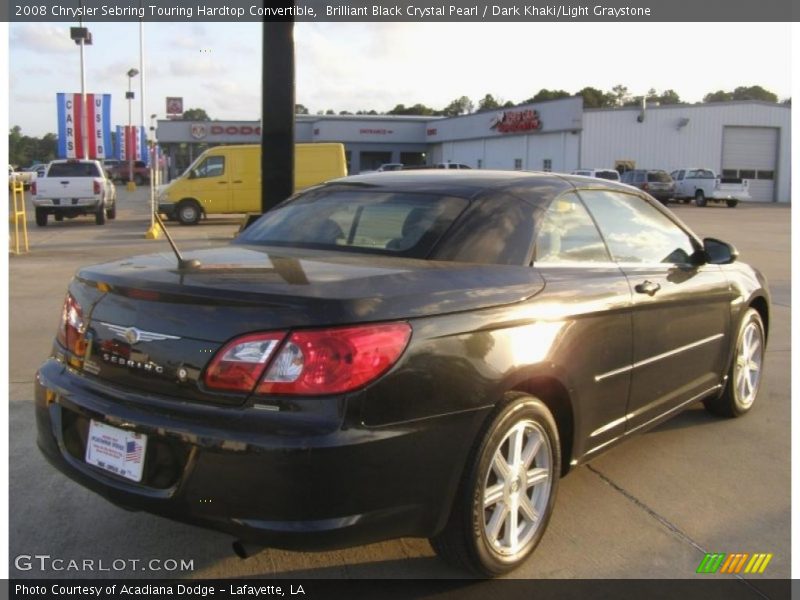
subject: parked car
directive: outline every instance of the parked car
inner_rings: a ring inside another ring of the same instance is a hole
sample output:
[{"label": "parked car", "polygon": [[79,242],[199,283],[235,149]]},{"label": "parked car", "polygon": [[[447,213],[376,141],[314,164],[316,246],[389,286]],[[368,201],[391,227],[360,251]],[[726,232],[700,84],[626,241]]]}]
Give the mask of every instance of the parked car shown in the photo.
[{"label": "parked car", "polygon": [[708,201],[726,202],[727,206],[732,208],[737,206],[740,200],[750,200],[748,181],[738,178],[722,179],[710,169],[702,168],[682,168],[672,172],[671,176],[675,182],[675,199],[686,203],[694,199],[696,205],[700,207],[705,206]]},{"label": "parked car", "polygon": [[445,162],[431,164],[419,165],[408,165],[404,166],[404,170],[413,170],[436,169],[471,169],[471,167],[465,164],[461,163],[454,163],[449,161]]},{"label": "parked car", "polygon": [[112,180],[116,182],[122,182],[133,181],[137,186],[150,182],[150,167],[143,161],[139,160],[133,161],[133,170],[131,176],[131,166],[129,161],[124,161],[120,160],[115,163],[112,162],[110,168],[107,160],[104,167],[109,173]]},{"label": "parked car", "polygon": [[620,176],[618,171],[614,169],[579,169],[571,171],[571,174],[576,175],[599,178],[614,181],[620,181]]},{"label": "parked car", "polygon": [[21,183],[24,189],[26,190],[30,189],[32,183],[35,178],[35,173],[29,169],[20,169],[18,170],[11,166],[9,166],[9,189],[11,189],[13,183]]},{"label": "parked car", "polygon": [[52,353],[34,377],[39,448],[58,469],[116,504],[228,532],[238,538],[237,549],[246,554],[249,544],[305,549],[333,548],[405,536],[427,536],[440,556],[482,575],[500,575],[524,562],[541,540],[553,508],[561,475],[701,400],[712,413],[733,417],[749,413],[758,398],[770,315],[769,293],[762,274],[740,261],[732,245],[712,238],[701,239],[650,196],[623,184],[566,175],[478,170],[454,174],[435,170],[361,175],[332,181],[299,193],[261,217],[227,246],[193,251],[176,264],[161,252],[82,268],[69,285]]},{"label": "parked car", "polygon": [[405,167],[403,163],[386,163],[379,166],[376,172],[380,172],[393,171],[401,170]]},{"label": "parked car", "polygon": [[116,189],[97,160],[66,159],[53,161],[48,165],[44,177],[35,179],[31,188],[37,226],[42,227],[47,225],[49,215],[53,215],[56,221],[88,214],[94,215],[97,226],[105,224],[107,218],[113,220],[116,216]]},{"label": "parked car", "polygon": [[666,204],[674,195],[674,183],[669,174],[663,170],[652,170],[637,169],[624,172],[621,177],[622,182],[638,188],[646,192],[664,204]]}]

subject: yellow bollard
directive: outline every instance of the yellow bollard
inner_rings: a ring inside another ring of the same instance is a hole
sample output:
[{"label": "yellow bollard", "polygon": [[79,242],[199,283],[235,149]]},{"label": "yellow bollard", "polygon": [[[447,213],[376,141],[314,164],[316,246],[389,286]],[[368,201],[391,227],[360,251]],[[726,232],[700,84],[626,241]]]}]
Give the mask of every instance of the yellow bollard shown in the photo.
[{"label": "yellow bollard", "polygon": [[25,205],[24,186],[22,182],[15,181],[12,185],[12,194],[13,208],[11,218],[14,224],[14,228],[13,233],[10,237],[11,246],[10,251],[18,255],[21,253],[20,248],[20,232],[24,241],[24,248],[23,252],[29,252],[26,212]]}]

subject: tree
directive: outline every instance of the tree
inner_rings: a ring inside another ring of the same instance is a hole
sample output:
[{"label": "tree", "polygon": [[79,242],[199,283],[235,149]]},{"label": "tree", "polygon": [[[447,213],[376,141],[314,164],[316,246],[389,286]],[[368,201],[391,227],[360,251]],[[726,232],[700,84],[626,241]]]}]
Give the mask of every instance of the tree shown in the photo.
[{"label": "tree", "polygon": [[615,98],[612,94],[608,93],[593,87],[587,86],[575,94],[577,96],[581,96],[583,99],[583,108],[602,108],[614,106]]},{"label": "tree", "polygon": [[733,92],[733,100],[755,100],[773,103],[777,103],[778,99],[777,95],[769,91],[758,85],[746,87],[742,86],[735,88]]},{"label": "tree", "polygon": [[618,106],[623,106],[631,100],[628,88],[622,84],[618,84],[612,88],[611,92],[615,100],[615,104]]},{"label": "tree", "polygon": [[722,90],[718,90],[718,91],[706,94],[703,98],[703,103],[723,102],[727,102],[733,100],[733,94]]},{"label": "tree", "polygon": [[462,96],[454,100],[439,113],[444,116],[457,116],[474,112],[474,104],[467,96]]},{"label": "tree", "polygon": [[14,126],[9,132],[9,163],[19,167],[31,165],[34,161],[43,162],[48,162],[56,158],[57,148],[57,138],[55,134],[50,133],[46,134],[41,138],[32,137],[23,135],[19,126]]},{"label": "tree", "polygon": [[345,110],[343,110],[339,112],[339,115],[352,115],[353,113],[349,111]]},{"label": "tree", "polygon": [[295,104],[295,114],[298,115],[308,115],[309,113],[309,109],[305,106],[302,104]]},{"label": "tree", "polygon": [[183,112],[182,119],[184,120],[203,121],[207,121],[211,120],[205,110],[201,108],[193,108],[187,110]]},{"label": "tree", "polygon": [[523,101],[523,104],[533,103],[567,98],[572,95],[564,90],[551,90],[542,88],[533,96]]},{"label": "tree", "polygon": [[478,112],[483,112],[487,111],[496,110],[501,107],[501,103],[496,100],[491,94],[486,94],[483,99],[480,100],[478,104]]},{"label": "tree", "polygon": [[663,105],[680,104],[681,100],[678,94],[673,89],[669,89],[662,92],[662,94],[658,97],[658,101]]}]

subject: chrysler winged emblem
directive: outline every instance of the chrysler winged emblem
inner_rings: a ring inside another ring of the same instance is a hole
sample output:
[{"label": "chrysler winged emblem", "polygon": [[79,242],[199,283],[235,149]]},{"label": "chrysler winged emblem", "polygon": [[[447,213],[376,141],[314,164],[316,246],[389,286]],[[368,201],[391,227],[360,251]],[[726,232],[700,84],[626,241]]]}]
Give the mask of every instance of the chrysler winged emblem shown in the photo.
[{"label": "chrysler winged emblem", "polygon": [[181,337],[141,330],[135,327],[124,327],[103,322],[100,323],[116,334],[116,336],[122,338],[131,345],[141,342],[148,342],[180,339]]}]

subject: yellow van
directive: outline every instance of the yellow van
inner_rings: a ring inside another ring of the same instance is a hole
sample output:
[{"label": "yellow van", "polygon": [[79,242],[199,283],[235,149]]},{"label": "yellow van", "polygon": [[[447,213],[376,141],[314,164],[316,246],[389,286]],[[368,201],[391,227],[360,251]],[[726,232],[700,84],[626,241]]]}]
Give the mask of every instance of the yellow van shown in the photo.
[{"label": "yellow van", "polygon": [[[159,192],[158,203],[159,212],[184,224],[196,224],[203,215],[239,213],[261,213],[261,145],[236,145],[209,148],[179,177],[168,184]],[[295,173],[294,190],[298,191],[321,182],[347,175],[344,146],[338,143],[295,144]]]}]

